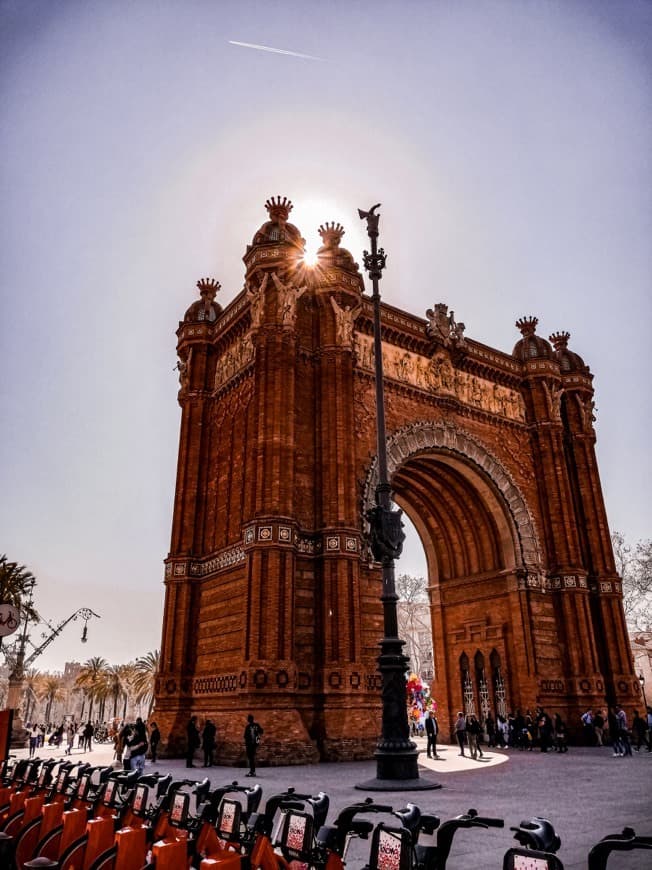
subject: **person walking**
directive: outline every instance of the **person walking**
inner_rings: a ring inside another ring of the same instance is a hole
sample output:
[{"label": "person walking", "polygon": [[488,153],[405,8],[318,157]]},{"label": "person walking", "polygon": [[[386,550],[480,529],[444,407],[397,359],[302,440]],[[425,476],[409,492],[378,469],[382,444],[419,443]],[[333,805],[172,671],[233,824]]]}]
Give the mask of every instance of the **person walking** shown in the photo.
[{"label": "person walking", "polygon": [[608,714],[608,728],[612,746],[614,757],[624,756],[625,752],[625,748],[620,735],[618,718],[615,710],[613,707],[609,707]]},{"label": "person walking", "polygon": [[595,742],[594,720],[593,711],[590,707],[581,717],[581,720],[583,724],[584,737],[584,741],[587,746],[593,746]]},{"label": "person walking", "polygon": [[479,741],[482,730],[480,723],[475,715],[471,713],[466,722],[466,732],[471,759],[476,760],[478,756],[482,759],[483,753]]},{"label": "person walking", "polygon": [[634,710],[634,713],[632,723],[632,736],[636,740],[635,751],[640,751],[642,745],[646,747],[646,741],[645,737],[647,729],[647,723],[645,719],[639,715],[638,710]]},{"label": "person walking", "polygon": [[146,754],[148,746],[147,735],[145,725],[141,717],[138,717],[135,725],[132,731],[132,735],[128,744],[130,748],[130,762],[132,770],[137,770],[141,775],[144,771]]},{"label": "person walking", "polygon": [[40,732],[37,724],[35,722],[31,727],[29,739],[29,756],[30,758],[34,757],[38,745],[40,734]]},{"label": "person walking", "polygon": [[458,712],[457,719],[454,725],[454,730],[460,750],[459,755],[464,756],[464,747],[466,740],[466,721],[463,712]]},{"label": "person walking", "polygon": [[161,736],[159,729],[156,722],[152,722],[150,725],[151,730],[150,737],[150,746],[152,763],[155,764],[157,761],[157,751]]},{"label": "person walking", "polygon": [[71,755],[72,749],[74,742],[76,731],[74,724],[70,722],[66,730],[66,746],[65,755]]},{"label": "person walking", "polygon": [[485,726],[487,734],[488,742],[488,748],[492,748],[496,746],[496,723],[491,713],[488,713],[485,720]]},{"label": "person walking", "polygon": [[594,715],[593,720],[593,729],[595,738],[599,747],[604,745],[603,739],[604,723],[604,715],[602,710],[597,710]]},{"label": "person walking", "polygon": [[543,708],[539,708],[538,719],[538,724],[540,744],[540,752],[547,752],[552,744],[552,739],[553,727],[552,722],[549,716]]},{"label": "person walking", "polygon": [[255,761],[257,748],[264,732],[260,725],[256,722],[253,715],[249,714],[247,718],[247,724],[244,730],[244,736],[245,750],[249,766],[249,771],[245,776],[252,777],[256,775],[256,763]]},{"label": "person walking", "polygon": [[438,723],[433,710],[431,710],[425,720],[425,728],[427,740],[427,757],[437,759],[440,757],[437,753],[436,744],[436,740],[438,732]]},{"label": "person walking", "polygon": [[84,743],[84,749],[91,752],[92,746],[92,739],[94,731],[93,725],[89,719],[83,731]]},{"label": "person walking", "polygon": [[554,749],[560,753],[568,752],[568,748],[566,736],[566,731],[565,724],[558,712],[554,714]]},{"label": "person walking", "polygon": [[197,715],[192,715],[187,725],[187,742],[186,767],[190,768],[194,767],[193,761],[195,752],[201,743],[199,732],[197,725]]},{"label": "person walking", "polygon": [[206,720],[202,734],[202,747],[204,755],[204,767],[211,767],[213,764],[213,755],[216,743],[216,727],[210,718]]},{"label": "person walking", "polygon": [[621,706],[616,706],[616,716],[618,723],[618,731],[621,742],[624,747],[624,756],[632,756],[632,750],[629,735],[629,731],[627,719],[625,711]]}]

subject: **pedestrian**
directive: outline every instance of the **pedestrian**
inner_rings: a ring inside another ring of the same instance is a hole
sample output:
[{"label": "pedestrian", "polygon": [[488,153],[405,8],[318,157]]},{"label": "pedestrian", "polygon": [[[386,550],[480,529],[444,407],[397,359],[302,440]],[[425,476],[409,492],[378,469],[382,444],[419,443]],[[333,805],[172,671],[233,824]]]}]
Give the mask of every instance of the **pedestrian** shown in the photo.
[{"label": "pedestrian", "polygon": [[202,747],[204,755],[204,767],[211,767],[213,764],[213,753],[215,748],[216,738],[216,727],[210,719],[206,719],[202,735]]},{"label": "pedestrian", "polygon": [[604,744],[603,738],[604,726],[604,714],[602,710],[597,710],[593,717],[593,730],[597,745],[602,747]]},{"label": "pedestrian", "polygon": [[256,752],[262,736],[264,732],[260,725],[256,722],[253,715],[249,714],[247,718],[247,724],[244,730],[244,737],[245,749],[250,771],[245,776],[252,777],[256,775]]},{"label": "pedestrian", "polygon": [[92,747],[92,738],[94,733],[94,729],[92,724],[90,720],[89,720],[84,728],[83,734],[85,742],[84,746],[86,750],[91,751]]},{"label": "pedestrian", "polygon": [[504,749],[508,746],[509,728],[507,719],[498,713],[497,720],[497,729],[496,733],[497,741],[497,746]]},{"label": "pedestrian", "polygon": [[595,742],[594,720],[593,711],[590,707],[581,717],[581,720],[583,725],[584,741],[587,746],[593,746]]},{"label": "pedestrian", "polygon": [[648,706],[647,709],[646,719],[647,723],[647,748],[648,752],[652,751],[652,707]]},{"label": "pedestrian", "polygon": [[132,735],[128,745],[130,749],[130,765],[132,770],[137,770],[141,775],[144,771],[146,754],[148,745],[146,729],[141,717],[138,717],[135,725],[132,731]]},{"label": "pedestrian", "polygon": [[425,720],[425,728],[427,740],[427,757],[431,757],[437,759],[441,756],[437,755],[436,742],[438,731],[438,723],[433,710],[431,710]]},{"label": "pedestrian", "polygon": [[130,725],[125,725],[121,732],[121,738],[122,748],[121,755],[123,766],[125,771],[131,770],[131,753],[132,729]]},{"label": "pedestrian", "polygon": [[494,719],[490,712],[488,713],[485,720],[485,726],[487,734],[488,740],[488,748],[496,747],[496,724]]},{"label": "pedestrian", "polygon": [[632,756],[632,752],[629,734],[628,724],[626,714],[623,708],[619,704],[616,708],[616,716],[618,723],[618,731],[621,742],[624,747],[624,756]]},{"label": "pedestrian", "polygon": [[201,744],[199,732],[197,725],[197,715],[192,715],[187,725],[187,742],[186,767],[189,768],[195,767],[193,763],[195,751]]},{"label": "pedestrian", "polygon": [[76,731],[74,724],[70,722],[66,730],[66,749],[65,754],[70,756],[74,742]]},{"label": "pedestrian", "polygon": [[466,725],[466,732],[471,759],[476,760],[478,756],[483,757],[483,753],[479,743],[480,736],[482,732],[482,728],[477,718],[473,713],[467,718]]},{"label": "pedestrian", "polygon": [[538,724],[540,743],[540,748],[541,752],[547,752],[552,743],[552,722],[550,718],[543,708],[540,708],[538,715]]},{"label": "pedestrian", "polygon": [[458,712],[456,721],[454,725],[454,730],[460,750],[459,755],[464,756],[464,747],[466,740],[466,721],[463,712]]},{"label": "pedestrian", "polygon": [[625,752],[625,748],[620,735],[618,718],[615,710],[613,707],[609,707],[608,712],[608,729],[611,740],[614,757],[624,756]]},{"label": "pedestrian", "polygon": [[31,727],[30,731],[29,742],[29,757],[32,758],[35,754],[37,748],[39,744],[40,735],[40,731],[37,724],[35,722]]},{"label": "pedestrian", "polygon": [[554,736],[554,746],[556,750],[561,753],[567,752],[568,748],[566,736],[566,731],[565,724],[558,712],[554,714],[554,724],[553,728]]},{"label": "pedestrian", "polygon": [[150,736],[150,746],[152,763],[155,764],[157,761],[157,753],[158,747],[161,737],[160,731],[156,722],[151,722],[150,727],[151,731]]},{"label": "pedestrian", "polygon": [[639,715],[638,710],[634,710],[634,713],[632,723],[632,735],[636,742],[635,747],[636,751],[640,751],[641,745],[646,745],[646,741],[645,736],[647,728],[647,724],[645,719]]}]

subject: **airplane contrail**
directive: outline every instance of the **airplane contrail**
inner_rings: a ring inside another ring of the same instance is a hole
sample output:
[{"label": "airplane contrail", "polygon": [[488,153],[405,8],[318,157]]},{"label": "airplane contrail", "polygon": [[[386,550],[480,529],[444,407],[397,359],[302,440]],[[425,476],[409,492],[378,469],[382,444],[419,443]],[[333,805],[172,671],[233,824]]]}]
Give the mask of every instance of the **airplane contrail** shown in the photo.
[{"label": "airplane contrail", "polygon": [[323,60],[322,58],[310,55],[282,49],[256,44],[252,44],[244,42],[229,40],[229,44],[264,51],[306,59],[319,60]]}]

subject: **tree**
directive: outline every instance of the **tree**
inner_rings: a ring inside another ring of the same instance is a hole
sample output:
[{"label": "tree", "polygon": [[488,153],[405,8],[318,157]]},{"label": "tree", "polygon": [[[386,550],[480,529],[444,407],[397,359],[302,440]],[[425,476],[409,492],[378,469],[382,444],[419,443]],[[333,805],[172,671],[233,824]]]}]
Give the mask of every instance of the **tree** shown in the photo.
[{"label": "tree", "polygon": [[50,722],[51,720],[54,704],[64,698],[64,689],[61,676],[48,675],[43,683],[41,698],[46,701],[45,721]]},{"label": "tree", "polygon": [[426,582],[425,578],[402,574],[397,578],[396,589],[399,599],[397,606],[397,614],[399,635],[405,642],[405,652],[410,660],[410,669],[419,676],[429,677],[433,671],[433,653],[431,621]]},{"label": "tree", "polygon": [[107,696],[113,700],[113,718],[117,718],[118,703],[121,699],[125,701],[125,709],[128,696],[127,671],[128,666],[122,665],[111,665],[106,670],[104,674],[104,678],[107,690]]},{"label": "tree", "polygon": [[43,677],[37,669],[31,668],[25,672],[24,684],[25,700],[26,704],[25,711],[25,722],[31,722],[32,715],[35,711],[37,701],[42,692],[43,684]]},{"label": "tree", "polygon": [[147,703],[148,707],[146,716],[147,720],[151,716],[154,699],[154,694],[155,678],[158,671],[160,654],[158,649],[138,658],[133,666],[135,672],[132,684],[135,692],[135,700],[137,704]]},{"label": "tree", "polygon": [[424,577],[417,577],[406,574],[400,574],[396,581],[396,590],[399,600],[409,603],[426,603],[428,600],[426,582]]},{"label": "tree", "polygon": [[652,539],[640,540],[632,547],[628,544],[623,534],[617,531],[612,534],[612,541],[617,570],[622,579],[623,593],[623,605],[628,626],[631,630],[646,631],[652,630]]},{"label": "tree", "polygon": [[15,562],[10,562],[4,553],[0,557],[0,603],[9,603],[21,610],[21,619],[27,614],[29,621],[37,621],[38,617],[31,603],[31,593],[36,583],[35,577],[26,567]]},{"label": "tree", "polygon": [[104,683],[104,673],[109,666],[107,661],[101,657],[92,657],[84,663],[76,679],[76,684],[84,690],[89,701],[88,721],[92,721],[93,705],[95,701],[100,701],[103,693]]}]

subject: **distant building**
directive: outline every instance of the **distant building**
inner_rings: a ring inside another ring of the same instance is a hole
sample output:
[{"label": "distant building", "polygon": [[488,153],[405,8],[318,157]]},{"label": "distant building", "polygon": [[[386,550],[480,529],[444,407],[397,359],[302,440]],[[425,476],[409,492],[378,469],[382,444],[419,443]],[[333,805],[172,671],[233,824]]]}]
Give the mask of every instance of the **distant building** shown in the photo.
[{"label": "distant building", "polygon": [[644,694],[647,705],[652,706],[652,631],[639,631],[631,634],[631,647],[634,659],[634,665],[635,671],[641,685],[642,698]]}]

